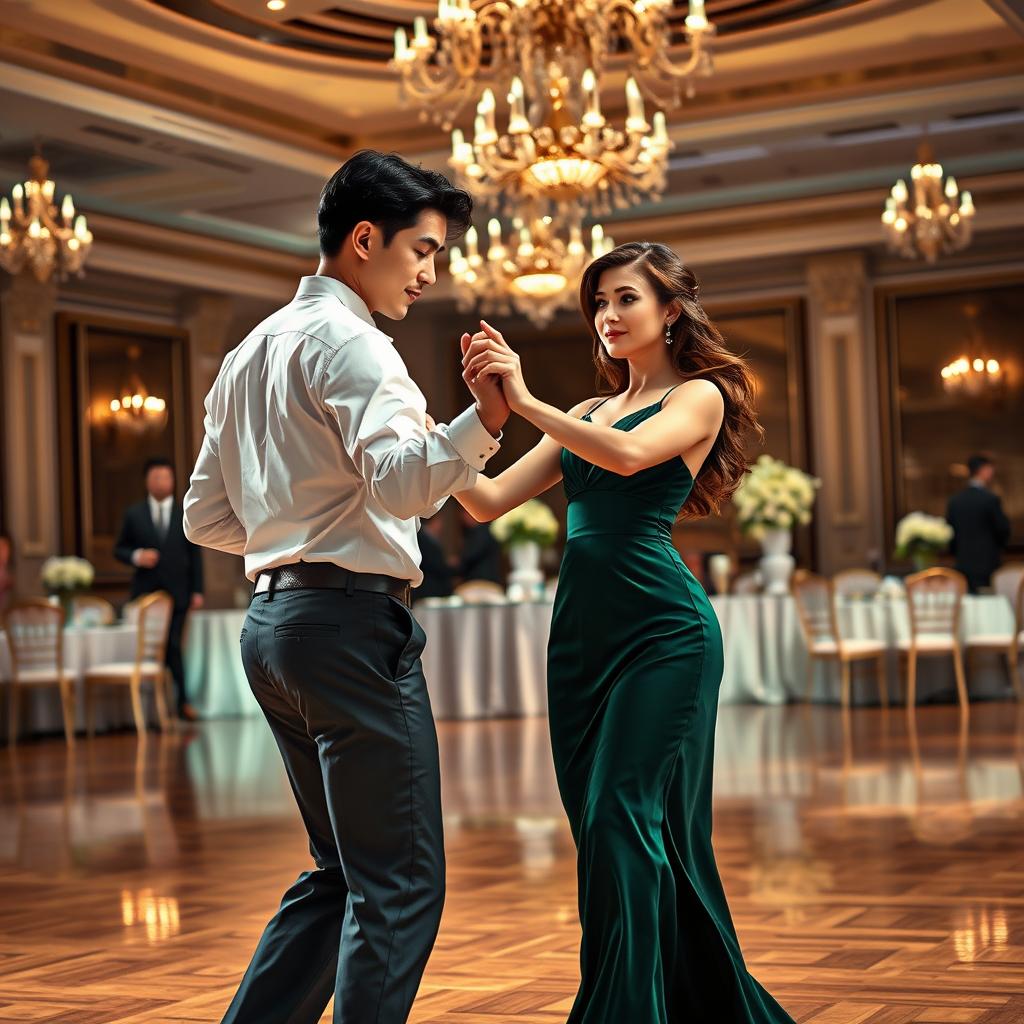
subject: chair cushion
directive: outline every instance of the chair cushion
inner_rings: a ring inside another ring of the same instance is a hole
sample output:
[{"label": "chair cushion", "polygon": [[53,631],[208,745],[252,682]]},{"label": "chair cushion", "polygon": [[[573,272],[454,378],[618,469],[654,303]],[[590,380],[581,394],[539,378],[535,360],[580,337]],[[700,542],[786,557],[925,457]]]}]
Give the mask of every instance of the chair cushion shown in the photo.
[{"label": "chair cushion", "polygon": [[[843,638],[842,644],[844,652],[848,654],[867,655],[884,653],[886,646],[882,640],[862,638],[852,639]],[[819,654],[838,654],[838,648],[835,640],[823,639],[814,642],[813,652]]]},{"label": "chair cushion", "polygon": [[51,683],[56,684],[58,680],[57,670],[55,666],[48,667],[27,669],[20,669],[18,673],[18,683],[27,685]]},{"label": "chair cushion", "polygon": [[970,636],[966,642],[968,646],[1004,646],[1008,647],[1013,641],[1013,637],[1012,633],[1007,633],[1003,634],[978,634]]},{"label": "chair cushion", "polygon": [[[103,676],[122,677],[127,681],[135,671],[135,661],[119,663],[110,663],[91,666],[86,673],[86,678]],[[155,676],[161,674],[165,667],[154,661],[144,661],[141,666],[143,676]]]},{"label": "chair cushion", "polygon": [[[954,649],[954,638],[948,634],[919,634],[916,643],[917,650],[951,651]],[[912,640],[908,637],[899,640],[898,645],[901,650],[909,650]]]}]

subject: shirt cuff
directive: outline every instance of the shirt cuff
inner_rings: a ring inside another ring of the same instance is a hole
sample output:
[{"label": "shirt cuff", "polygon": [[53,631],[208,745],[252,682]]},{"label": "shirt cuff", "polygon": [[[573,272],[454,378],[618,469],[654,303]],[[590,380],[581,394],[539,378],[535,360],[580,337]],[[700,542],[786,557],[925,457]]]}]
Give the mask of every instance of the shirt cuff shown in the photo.
[{"label": "shirt cuff", "polygon": [[448,437],[463,461],[476,470],[481,471],[489,460],[500,448],[500,434],[498,439],[494,438],[480,420],[475,405],[469,407],[452,420],[448,428]]}]

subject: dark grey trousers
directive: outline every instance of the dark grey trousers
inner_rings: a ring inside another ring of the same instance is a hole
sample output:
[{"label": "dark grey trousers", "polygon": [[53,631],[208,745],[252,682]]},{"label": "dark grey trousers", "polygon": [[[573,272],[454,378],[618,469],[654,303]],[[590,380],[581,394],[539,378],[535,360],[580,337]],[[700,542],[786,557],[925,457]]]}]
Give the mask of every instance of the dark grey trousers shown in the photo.
[{"label": "dark grey trousers", "polygon": [[445,873],[436,734],[420,660],[425,638],[408,607],[390,596],[359,591],[300,588],[254,597],[241,636],[242,658],[248,680],[276,738],[309,838],[315,869],[303,872],[284,896],[278,911],[268,924],[224,1020],[225,1024],[316,1024],[333,993],[335,1024],[404,1024],[437,933],[444,899]]}]

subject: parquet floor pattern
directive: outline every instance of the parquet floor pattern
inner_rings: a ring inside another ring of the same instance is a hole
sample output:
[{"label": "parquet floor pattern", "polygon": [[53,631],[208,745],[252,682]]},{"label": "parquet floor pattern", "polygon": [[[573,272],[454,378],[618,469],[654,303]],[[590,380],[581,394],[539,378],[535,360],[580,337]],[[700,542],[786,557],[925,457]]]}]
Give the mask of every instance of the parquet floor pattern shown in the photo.
[{"label": "parquet floor pattern", "polygon": [[[902,710],[811,708],[726,707],[721,710],[716,765],[715,848],[749,967],[801,1024],[1024,1024],[1024,717],[1014,703],[975,704],[966,733],[953,707],[921,707],[910,730]],[[281,892],[309,862],[304,838],[272,740],[260,720],[202,723],[194,732],[137,742],[132,735],[101,736],[66,753],[62,741],[39,741],[0,751],[0,1024],[207,1024],[218,1021]],[[578,978],[574,855],[551,772],[544,719],[440,724],[449,880],[444,923],[412,1017],[413,1024],[564,1024]]]}]

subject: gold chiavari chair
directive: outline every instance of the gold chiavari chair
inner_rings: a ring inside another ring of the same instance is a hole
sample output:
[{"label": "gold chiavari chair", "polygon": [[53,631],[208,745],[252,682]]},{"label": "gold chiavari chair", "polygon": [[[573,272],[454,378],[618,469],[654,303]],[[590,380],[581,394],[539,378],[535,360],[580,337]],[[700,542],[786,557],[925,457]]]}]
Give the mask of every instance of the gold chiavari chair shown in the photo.
[{"label": "gold chiavari chair", "polygon": [[100,686],[129,686],[135,725],[140,736],[145,733],[146,724],[142,706],[141,691],[144,682],[152,682],[160,727],[165,730],[169,724],[166,699],[167,671],[165,664],[166,647],[173,609],[173,598],[163,591],[141,597],[125,606],[124,613],[125,620],[134,623],[137,631],[136,652],[134,661],[96,665],[87,671],[85,677],[86,718],[89,736],[94,734],[94,700],[96,688]]},{"label": "gold chiavari chair", "polygon": [[992,583],[994,592],[1008,601],[1012,610],[1013,624],[1009,632],[989,634],[976,634],[967,638],[966,645],[967,668],[968,676],[972,673],[974,655],[986,651],[1005,654],[1011,682],[1018,701],[1023,697],[1019,665],[1019,659],[1024,643],[1024,562],[1015,562],[1003,566],[993,574]]},{"label": "gold chiavari chair", "polygon": [[806,699],[810,701],[817,661],[836,662],[840,665],[841,683],[841,702],[844,709],[849,707],[853,663],[860,661],[875,661],[880,697],[883,707],[888,707],[888,696],[885,678],[885,642],[879,639],[856,639],[843,637],[838,620],[835,589],[830,579],[801,570],[795,573],[791,581],[791,588],[808,652],[808,674]]},{"label": "gold chiavari chair", "polygon": [[75,595],[70,602],[69,613],[71,624],[80,625],[112,625],[116,619],[116,612],[114,606],[104,599],[94,595]]},{"label": "gold chiavari chair", "polygon": [[935,567],[913,574],[905,579],[910,634],[898,643],[900,654],[907,658],[907,712],[913,712],[916,704],[916,685],[917,661],[920,656],[948,655],[952,657],[960,705],[963,713],[968,714],[969,710],[960,636],[960,623],[963,598],[967,590],[966,578],[960,573],[947,568]]},{"label": "gold chiavari chair", "polygon": [[837,598],[841,600],[845,598],[854,599],[875,597],[882,583],[882,578],[880,574],[870,569],[864,568],[853,568],[837,572],[832,578],[833,588]]},{"label": "gold chiavari chair", "polygon": [[19,694],[23,687],[46,685],[58,687],[61,699],[63,723],[66,741],[70,745],[74,738],[75,708],[74,683],[65,671],[63,644],[64,610],[44,599],[28,599],[14,602],[3,615],[3,626],[9,648],[12,670],[9,686],[8,715],[9,744],[13,747],[17,740],[20,720]]}]

